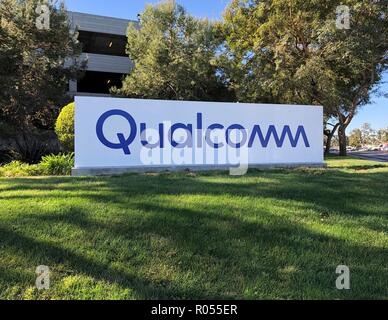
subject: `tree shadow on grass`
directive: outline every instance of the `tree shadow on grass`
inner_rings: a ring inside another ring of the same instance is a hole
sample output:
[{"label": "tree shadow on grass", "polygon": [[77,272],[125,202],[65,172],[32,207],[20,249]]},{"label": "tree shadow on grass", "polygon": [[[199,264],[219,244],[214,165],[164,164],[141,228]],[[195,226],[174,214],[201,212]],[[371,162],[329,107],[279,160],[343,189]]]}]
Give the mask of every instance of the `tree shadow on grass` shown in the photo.
[{"label": "tree shadow on grass", "polygon": [[[185,299],[232,298],[386,298],[388,285],[387,262],[387,249],[357,244],[330,236],[318,233],[273,212],[253,207],[254,212],[247,212],[247,217],[236,213],[224,203],[200,203],[196,206],[188,207],[161,196],[212,196],[249,197],[253,202],[259,199],[272,199],[301,202],[305,208],[314,208],[318,212],[334,212],[341,215],[364,216],[377,216],[386,220],[386,215],[371,205],[387,202],[378,195],[387,187],[380,182],[388,177],[386,173],[367,173],[360,177],[344,172],[329,173],[321,175],[302,175],[296,172],[267,172],[262,175],[268,179],[266,183],[251,181],[252,174],[242,179],[240,184],[233,178],[213,174],[216,181],[200,174],[195,178],[178,175],[133,175],[113,178],[49,179],[43,183],[35,179],[19,179],[11,183],[7,191],[38,190],[47,192],[38,196],[2,195],[2,199],[18,199],[24,202],[36,196],[42,200],[53,198],[62,199],[64,204],[73,197],[82,198],[94,204],[109,204],[113,211],[102,215],[73,204],[61,209],[61,213],[48,211],[19,218],[13,222],[20,225],[23,219],[30,219],[37,231],[51,239],[49,229],[56,225],[72,225],[85,231],[85,246],[93,244],[96,236],[115,244],[111,246],[97,243],[92,251],[100,252],[104,258],[97,261],[86,256],[80,248],[38,241],[26,231],[16,231],[8,226],[0,226],[1,246],[13,249],[26,257],[32,265],[43,259],[54,265],[65,263],[77,272],[88,275],[96,279],[118,283],[121,287],[131,288],[139,298],[181,298]],[[334,289],[335,267],[343,263],[349,265],[354,275],[354,286],[350,292],[339,292]],[[134,271],[133,266],[139,266],[143,270],[153,270],[155,260],[171,267],[176,276],[165,281]],[[124,258],[115,255],[117,242],[129,253]],[[376,192],[367,187],[372,183],[376,184],[381,188]],[[152,202],[145,202],[144,194],[159,200]],[[342,203],[344,189],[350,201]],[[267,217],[267,224],[254,217]],[[129,247],[130,243],[136,243],[137,251]],[[371,208],[367,210],[365,204],[370,204]]]},{"label": "tree shadow on grass", "polygon": [[[51,267],[60,264],[65,264],[80,274],[88,275],[97,280],[102,280],[115,283],[136,289],[137,296],[140,298],[172,298],[179,296],[184,296],[188,294],[184,292],[179,292],[175,287],[173,291],[168,288],[159,288],[150,281],[132,274],[127,273],[121,270],[118,270],[108,265],[97,262],[78,253],[74,250],[67,249],[49,242],[37,241],[32,237],[28,237],[22,234],[0,227],[1,238],[1,245],[13,248],[18,252],[31,260],[31,269],[33,269],[43,261]],[[9,279],[11,271],[4,272],[1,277],[2,281]],[[15,280],[15,274],[11,277]],[[33,285],[34,281],[30,283]]]},{"label": "tree shadow on grass", "polygon": [[[317,233],[274,216],[270,227],[219,213],[220,206],[209,206],[209,212],[186,209],[159,204],[143,205],[139,208],[146,216],[122,216],[113,223],[96,220],[92,213],[74,209],[61,214],[49,214],[36,217],[40,231],[44,234],[46,227],[64,223],[82,228],[92,238],[98,234],[107,241],[113,242],[118,239],[124,244],[134,241],[146,257],[141,263],[145,269],[152,268],[154,259],[162,259],[176,268],[176,273],[180,275],[192,274],[195,281],[188,285],[175,280],[163,282],[147,279],[142,275],[125,272],[114,267],[114,263],[121,262],[123,268],[132,266],[132,259],[136,260],[128,246],[129,259],[123,263],[115,256],[110,262],[100,263],[85,257],[78,252],[78,248],[65,249],[60,246],[38,241],[3,228],[0,231],[4,237],[6,246],[10,246],[27,255],[31,253],[53,265],[65,264],[78,273],[85,274],[99,280],[118,283],[121,287],[131,288],[140,298],[199,299],[260,298],[270,297],[287,298],[385,298],[387,286],[383,282],[386,277],[386,250],[358,245]],[[348,294],[334,290],[335,268],[344,261],[348,263],[356,278],[360,280]],[[154,249],[151,238],[168,239],[168,246]],[[108,252],[109,248],[96,246],[95,250]],[[171,257],[170,252],[176,252]]]}]

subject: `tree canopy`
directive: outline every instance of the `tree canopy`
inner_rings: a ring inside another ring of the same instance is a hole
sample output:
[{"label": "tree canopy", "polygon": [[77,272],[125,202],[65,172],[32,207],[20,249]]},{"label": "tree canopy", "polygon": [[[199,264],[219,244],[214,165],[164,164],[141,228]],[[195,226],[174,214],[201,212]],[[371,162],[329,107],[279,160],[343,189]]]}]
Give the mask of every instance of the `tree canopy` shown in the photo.
[{"label": "tree canopy", "polygon": [[113,93],[124,96],[138,98],[164,99],[173,100],[208,100],[223,101],[232,99],[232,96],[218,74],[218,68],[216,62],[216,58],[222,42],[219,36],[219,31],[213,23],[205,19],[198,19],[189,15],[182,6],[178,5],[173,1],[166,1],[155,5],[148,5],[140,16],[140,20],[138,25],[129,24],[127,52],[134,65],[132,72],[125,78],[121,89],[114,89]]},{"label": "tree canopy", "polygon": [[[57,5],[52,1],[26,0],[0,0],[0,119],[17,125],[21,128],[26,128],[34,125],[42,127],[52,128],[59,108],[64,102],[68,88],[68,81],[77,76],[80,67],[77,63],[65,65],[66,58],[74,61],[78,58],[81,52],[80,44],[72,34],[70,29],[66,12],[63,3]],[[42,3],[48,6],[49,20],[39,21],[39,7]],[[48,23],[41,28],[37,23]]]},{"label": "tree canopy", "polygon": [[[233,0],[225,14],[225,34],[228,52],[224,55],[223,62],[230,84],[235,90],[239,100],[254,102],[270,101],[274,102],[322,105],[327,119],[334,118],[338,123],[340,144],[342,154],[346,154],[346,129],[356,113],[359,107],[369,102],[372,94],[380,83],[383,72],[387,70],[388,28],[386,1],[345,0],[310,1],[294,0]],[[337,8],[341,5],[347,5],[350,9],[350,29],[340,29],[336,26]]]}]

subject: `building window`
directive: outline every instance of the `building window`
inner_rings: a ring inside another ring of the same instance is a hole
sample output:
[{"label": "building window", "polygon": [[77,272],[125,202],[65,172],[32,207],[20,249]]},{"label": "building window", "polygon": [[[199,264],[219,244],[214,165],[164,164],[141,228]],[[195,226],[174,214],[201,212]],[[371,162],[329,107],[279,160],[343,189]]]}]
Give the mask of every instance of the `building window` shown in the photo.
[{"label": "building window", "polygon": [[126,51],[127,38],[125,36],[115,35],[100,33],[84,31],[79,31],[79,35],[78,39],[81,43],[83,48],[83,52],[87,53],[120,56],[128,56],[125,51]]},{"label": "building window", "polygon": [[105,94],[109,94],[110,87],[116,87],[121,88],[122,84],[122,78],[126,75],[115,73],[98,72],[92,71],[86,71],[84,77],[79,81],[77,86],[78,92],[89,93]]}]

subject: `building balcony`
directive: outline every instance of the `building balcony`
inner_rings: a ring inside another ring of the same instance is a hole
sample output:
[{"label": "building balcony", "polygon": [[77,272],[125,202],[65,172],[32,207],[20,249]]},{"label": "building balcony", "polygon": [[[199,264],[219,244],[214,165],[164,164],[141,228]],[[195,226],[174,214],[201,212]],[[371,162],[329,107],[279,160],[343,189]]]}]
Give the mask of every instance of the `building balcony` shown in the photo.
[{"label": "building balcony", "polygon": [[129,20],[95,15],[88,14],[68,11],[68,14],[71,25],[79,30],[109,34],[117,35],[121,35],[125,36],[127,31],[128,25],[129,23],[133,23],[137,24],[137,22]]},{"label": "building balcony", "polygon": [[87,59],[87,71],[105,72],[112,73],[129,74],[131,69],[133,65],[131,61],[128,57],[114,56],[110,55],[106,55],[87,53],[82,53],[82,60]]}]

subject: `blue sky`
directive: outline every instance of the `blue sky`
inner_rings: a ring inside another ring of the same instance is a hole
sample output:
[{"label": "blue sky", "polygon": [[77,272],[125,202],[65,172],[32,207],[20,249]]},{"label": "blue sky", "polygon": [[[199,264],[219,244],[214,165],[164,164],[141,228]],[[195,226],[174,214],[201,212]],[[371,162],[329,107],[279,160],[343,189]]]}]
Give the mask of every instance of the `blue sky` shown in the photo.
[{"label": "blue sky", "polygon": [[[145,1],[141,0],[64,0],[69,10],[115,17],[127,19],[137,19],[137,14],[142,12],[146,4],[152,4],[160,2],[159,0],[149,0]],[[211,19],[220,19],[225,8],[230,1],[228,0],[177,0],[177,3],[181,4],[193,15],[199,17],[207,17]]]},{"label": "blue sky", "polygon": [[[141,0],[65,0],[68,10],[115,17],[129,19],[136,19],[138,13],[142,12],[146,4],[159,2],[159,0],[149,0],[145,1]],[[386,127],[388,127],[388,99],[376,97],[373,104],[363,107],[359,112],[349,127],[349,132],[354,128],[360,127],[363,123],[368,122],[376,129]],[[181,4],[193,15],[199,17],[207,17],[210,19],[221,19],[222,13],[230,0],[176,0]],[[384,79],[387,83],[383,85],[382,90],[388,93],[388,74]]]}]

